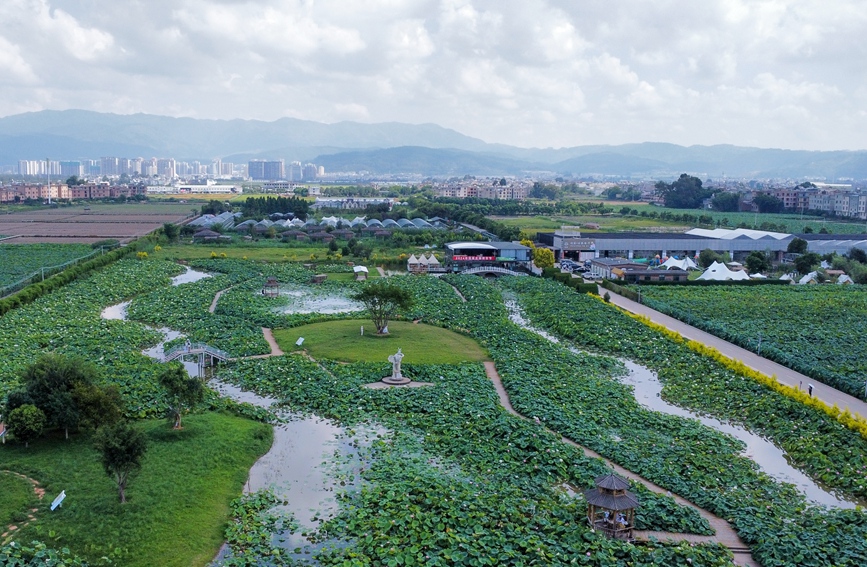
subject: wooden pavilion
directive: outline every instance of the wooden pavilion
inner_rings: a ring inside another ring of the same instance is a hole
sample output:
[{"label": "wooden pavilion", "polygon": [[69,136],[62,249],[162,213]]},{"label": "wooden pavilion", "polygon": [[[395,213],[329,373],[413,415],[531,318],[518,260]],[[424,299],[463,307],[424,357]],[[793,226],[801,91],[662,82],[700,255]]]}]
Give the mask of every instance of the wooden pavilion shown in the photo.
[{"label": "wooden pavilion", "polygon": [[635,508],[641,506],[636,496],[628,490],[630,484],[626,480],[612,473],[595,479],[596,488],[585,491],[584,495],[588,504],[587,521],[593,529],[600,531],[610,538],[629,541],[633,540]]},{"label": "wooden pavilion", "polygon": [[275,276],[269,276],[266,281],[263,288],[262,293],[264,296],[273,298],[279,296],[279,284]]}]

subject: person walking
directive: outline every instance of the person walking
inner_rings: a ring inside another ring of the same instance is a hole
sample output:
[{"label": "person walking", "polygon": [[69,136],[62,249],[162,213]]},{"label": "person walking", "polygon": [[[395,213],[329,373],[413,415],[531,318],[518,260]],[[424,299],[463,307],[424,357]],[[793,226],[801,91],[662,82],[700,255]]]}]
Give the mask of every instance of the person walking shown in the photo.
[{"label": "person walking", "polygon": [[811,398],[812,397],[813,389],[814,388],[812,384],[808,384],[808,394]]}]

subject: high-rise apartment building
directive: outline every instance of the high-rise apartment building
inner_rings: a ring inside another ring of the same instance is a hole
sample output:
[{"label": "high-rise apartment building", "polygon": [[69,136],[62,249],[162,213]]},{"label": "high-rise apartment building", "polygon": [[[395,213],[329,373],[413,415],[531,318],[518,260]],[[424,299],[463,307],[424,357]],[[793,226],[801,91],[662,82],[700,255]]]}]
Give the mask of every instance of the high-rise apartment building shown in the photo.
[{"label": "high-rise apartment building", "polygon": [[84,169],[80,161],[60,161],[60,175],[63,179],[67,179],[72,176],[76,176],[80,177],[84,175]]},{"label": "high-rise apartment building", "polygon": [[318,169],[316,165],[311,163],[308,163],[303,166],[302,175],[302,180],[308,182],[317,180],[318,175]]},{"label": "high-rise apartment building", "polygon": [[275,161],[257,160],[250,160],[248,163],[248,174],[251,179],[256,180],[276,180],[285,179],[284,166],[283,159]]},{"label": "high-rise apartment building", "polygon": [[290,181],[301,181],[303,177],[303,170],[300,161],[294,161],[289,164],[287,179]]},{"label": "high-rise apartment building", "polygon": [[172,178],[176,177],[176,172],[175,167],[176,163],[173,158],[163,158],[157,160],[157,174],[164,177],[168,178]]},{"label": "high-rise apartment building", "polygon": [[120,175],[120,162],[119,158],[113,157],[102,157],[100,161],[100,173],[104,176],[116,176]]}]

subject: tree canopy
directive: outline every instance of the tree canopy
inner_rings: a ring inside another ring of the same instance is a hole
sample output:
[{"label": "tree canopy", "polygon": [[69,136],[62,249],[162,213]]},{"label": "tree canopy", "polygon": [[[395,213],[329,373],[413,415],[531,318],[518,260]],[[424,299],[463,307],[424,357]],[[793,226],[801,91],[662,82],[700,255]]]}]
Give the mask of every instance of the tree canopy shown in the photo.
[{"label": "tree canopy", "polygon": [[665,207],[685,209],[694,209],[700,207],[704,199],[710,197],[711,191],[702,187],[702,182],[699,178],[683,173],[677,180],[670,184],[662,181],[657,182],[655,186],[657,194],[662,197]]},{"label": "tree canopy", "polygon": [[533,263],[539,268],[549,268],[554,266],[554,254],[549,248],[538,248],[533,251]]},{"label": "tree canopy", "polygon": [[389,320],[401,309],[407,309],[412,306],[413,302],[412,296],[408,290],[384,281],[377,281],[367,285],[354,295],[353,299],[364,304],[367,309],[379,335],[386,333]]},{"label": "tree canopy", "polygon": [[179,364],[171,364],[162,371],[158,378],[159,384],[165,389],[169,404],[168,410],[169,416],[173,421],[175,429],[182,429],[182,415],[204,399],[204,387],[201,381],[197,378],[189,376],[184,367]]},{"label": "tree canopy", "polygon": [[788,244],[787,249],[787,253],[799,254],[804,254],[807,250],[808,244],[806,240],[796,237]]},{"label": "tree canopy", "polygon": [[711,203],[714,210],[724,212],[735,212],[739,210],[739,196],[737,193],[729,192],[718,192],[713,197]]},{"label": "tree canopy", "polygon": [[760,251],[753,251],[745,259],[744,263],[747,268],[748,272],[752,274],[764,272],[770,270],[771,266],[771,262],[766,254]]},{"label": "tree canopy", "polygon": [[7,404],[8,411],[28,402],[41,410],[47,419],[47,426],[63,428],[68,439],[69,429],[81,426],[97,427],[101,424],[117,421],[121,413],[121,399],[115,387],[104,389],[95,384],[98,374],[95,366],[81,359],[54,354],[47,354],[42,356],[24,370],[21,376],[25,391],[10,395]]},{"label": "tree canopy", "polygon": [[30,441],[37,438],[41,435],[46,423],[46,417],[43,411],[31,404],[25,404],[11,411],[7,417],[7,425],[11,433],[19,440],[25,442],[25,447],[29,446]]},{"label": "tree canopy", "polygon": [[760,193],[755,196],[753,200],[758,208],[758,212],[763,213],[778,213],[783,211],[784,207],[784,202],[775,196],[762,193]]},{"label": "tree canopy", "polygon": [[145,436],[126,422],[121,422],[100,428],[95,437],[95,448],[100,453],[103,466],[106,472],[116,483],[119,493],[120,503],[126,502],[126,489],[131,476],[141,468],[141,461],[147,449],[147,444]]}]

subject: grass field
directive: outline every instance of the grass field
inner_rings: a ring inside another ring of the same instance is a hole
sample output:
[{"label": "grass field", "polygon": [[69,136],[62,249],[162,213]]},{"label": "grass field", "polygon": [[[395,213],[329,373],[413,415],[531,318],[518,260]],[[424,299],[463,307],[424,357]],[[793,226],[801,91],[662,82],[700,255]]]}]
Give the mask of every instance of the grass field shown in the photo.
[{"label": "grass field", "polygon": [[[480,361],[489,359],[488,353],[473,340],[465,336],[439,327],[400,321],[393,321],[388,324],[390,334],[386,336],[375,335],[375,328],[369,319],[331,321],[275,331],[273,335],[284,352],[305,350],[314,358],[324,358],[347,362],[383,362],[400,347],[405,356],[405,363],[434,364],[452,364],[464,361]],[[305,338],[302,348],[294,345],[300,336]],[[364,336],[359,332],[362,325],[365,329]]]},{"label": "grass field", "polygon": [[[144,421],[135,423],[148,437],[149,447],[140,472],[131,482],[127,491],[128,502],[120,505],[116,486],[105,473],[88,435],[78,435],[66,441],[59,435],[32,442],[28,448],[13,442],[0,447],[0,468],[16,471],[38,480],[47,491],[36,515],[37,521],[22,529],[16,540],[22,542],[39,539],[56,548],[67,547],[75,554],[96,563],[103,555],[121,566],[205,566],[213,559],[223,541],[223,533],[229,514],[229,502],[240,494],[250,467],[271,445],[272,426],[222,414],[207,413],[187,417],[183,431],[173,431],[166,421]],[[59,511],[49,512],[50,502],[63,489],[68,495]]]},{"label": "grass field", "polygon": [[0,474],[0,532],[5,531],[7,525],[11,522],[22,519],[35,502],[36,498],[32,484],[25,479],[3,470]]},{"label": "grass field", "polygon": [[[637,217],[624,217],[617,215],[583,215],[579,216],[550,216],[516,217],[492,216],[491,218],[499,221],[508,226],[513,226],[534,236],[538,232],[551,232],[559,229],[563,226],[578,227],[582,233],[644,231],[659,227],[671,229],[680,227],[684,228],[682,223]],[[599,229],[587,229],[586,225],[590,223],[599,225]]]}]

